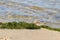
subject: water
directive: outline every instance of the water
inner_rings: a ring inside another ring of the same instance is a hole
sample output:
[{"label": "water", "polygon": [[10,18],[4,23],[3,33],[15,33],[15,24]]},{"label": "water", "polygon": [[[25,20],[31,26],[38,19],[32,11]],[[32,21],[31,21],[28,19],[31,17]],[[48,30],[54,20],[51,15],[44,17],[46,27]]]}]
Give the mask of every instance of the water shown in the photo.
[{"label": "water", "polygon": [[[36,20],[36,19],[40,21],[43,21],[46,22],[46,25],[50,26],[55,28],[60,28],[60,0],[0,0],[0,19],[1,21],[0,22],[9,22],[9,21],[12,22],[12,21],[26,21],[26,22],[33,22],[34,20]],[[36,6],[35,8],[30,8],[34,6]],[[13,16],[13,18],[10,17]],[[36,7],[38,7],[37,9]],[[39,8],[41,8],[39,9]],[[36,8],[36,9],[35,8]],[[19,16],[19,17],[18,16]],[[19,18],[20,17],[20,18]]]}]

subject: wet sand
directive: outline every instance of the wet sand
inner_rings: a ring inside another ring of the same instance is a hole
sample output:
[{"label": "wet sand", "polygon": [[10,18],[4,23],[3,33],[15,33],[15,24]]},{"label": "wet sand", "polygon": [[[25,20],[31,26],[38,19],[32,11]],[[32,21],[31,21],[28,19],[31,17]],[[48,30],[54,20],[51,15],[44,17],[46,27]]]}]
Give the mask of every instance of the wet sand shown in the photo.
[{"label": "wet sand", "polygon": [[41,28],[43,29],[34,30],[22,29],[18,30],[12,29],[14,30],[8,29],[0,29],[0,37],[7,37],[8,40],[60,40],[60,32],[50,30],[46,29],[45,29]]}]

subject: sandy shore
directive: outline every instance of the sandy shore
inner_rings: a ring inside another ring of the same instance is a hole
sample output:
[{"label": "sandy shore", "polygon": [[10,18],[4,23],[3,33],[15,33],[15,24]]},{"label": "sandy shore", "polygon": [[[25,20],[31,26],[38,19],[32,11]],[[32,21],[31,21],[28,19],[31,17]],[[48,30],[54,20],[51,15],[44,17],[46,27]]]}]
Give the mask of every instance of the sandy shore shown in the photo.
[{"label": "sandy shore", "polygon": [[60,32],[50,30],[46,29],[41,28],[43,29],[33,30],[28,30],[24,29],[18,30],[12,30],[8,29],[10,30],[6,29],[0,29],[0,37],[2,37],[6,36],[6,37],[10,39],[8,40],[60,40]]}]

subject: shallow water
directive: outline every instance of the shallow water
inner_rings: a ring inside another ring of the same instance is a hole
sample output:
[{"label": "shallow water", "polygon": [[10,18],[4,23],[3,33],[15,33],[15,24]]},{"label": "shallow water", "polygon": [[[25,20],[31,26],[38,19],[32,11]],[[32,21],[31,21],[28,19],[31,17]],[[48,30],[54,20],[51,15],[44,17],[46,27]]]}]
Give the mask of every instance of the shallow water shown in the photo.
[{"label": "shallow water", "polygon": [[[21,21],[32,22],[37,19],[37,20],[46,22],[46,26],[48,23],[48,26],[59,28],[60,28],[60,7],[59,9],[60,5],[60,0],[0,0],[0,19],[1,21],[0,22],[7,22],[11,21],[9,22],[16,21]],[[23,16],[23,18],[21,17],[22,18],[18,18],[15,16]],[[9,18],[12,14],[13,18]],[[37,6],[33,9],[34,8],[30,8],[34,6]],[[35,9],[36,7],[40,7],[39,8]],[[39,9],[40,8],[40,11]],[[42,9],[41,10],[41,8],[42,8]]]}]

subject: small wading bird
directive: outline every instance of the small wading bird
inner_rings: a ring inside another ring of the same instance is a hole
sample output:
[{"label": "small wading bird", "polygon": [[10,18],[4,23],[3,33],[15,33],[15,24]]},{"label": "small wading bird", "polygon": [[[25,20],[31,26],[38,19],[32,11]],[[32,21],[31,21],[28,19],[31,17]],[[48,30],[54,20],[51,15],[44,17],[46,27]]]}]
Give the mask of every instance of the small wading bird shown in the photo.
[{"label": "small wading bird", "polygon": [[38,26],[45,25],[45,23],[43,22],[41,22],[37,20],[35,20],[34,23],[35,24]]}]

